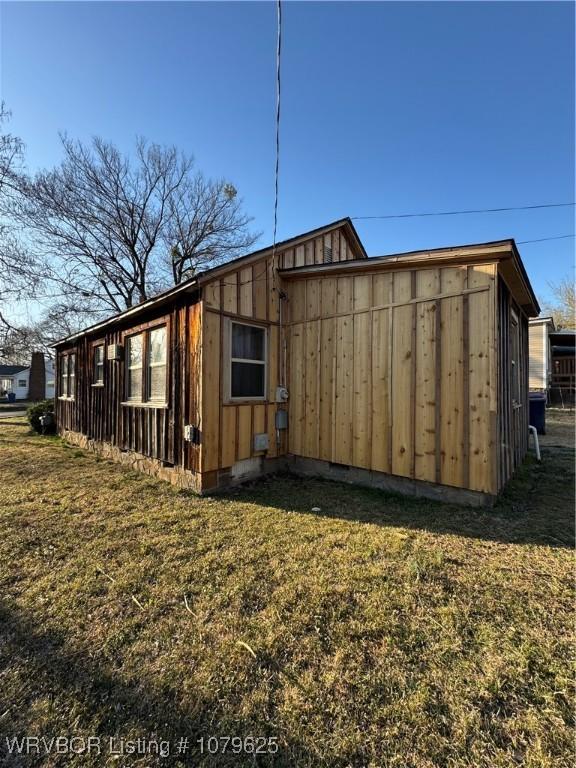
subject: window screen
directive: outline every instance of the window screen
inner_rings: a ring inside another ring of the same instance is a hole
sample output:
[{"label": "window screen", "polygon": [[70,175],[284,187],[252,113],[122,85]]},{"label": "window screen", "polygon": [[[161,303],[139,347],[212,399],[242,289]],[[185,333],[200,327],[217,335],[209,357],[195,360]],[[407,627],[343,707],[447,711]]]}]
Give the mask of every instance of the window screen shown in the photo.
[{"label": "window screen", "polygon": [[266,360],[266,332],[264,328],[232,322],[231,327],[231,398],[265,398]]},{"label": "window screen", "polygon": [[64,354],[60,359],[60,396],[64,397],[68,395],[68,357]]},{"label": "window screen", "polygon": [[76,356],[74,352],[68,356],[68,397],[74,397],[75,389],[75,360]]},{"label": "window screen", "polygon": [[142,401],[142,335],[137,335],[128,338],[127,371],[127,394],[128,400],[138,401]]},{"label": "window screen", "polygon": [[104,345],[99,345],[94,348],[94,380],[93,380],[95,384],[104,384]]},{"label": "window screen", "polygon": [[152,401],[161,402],[166,402],[166,327],[162,326],[151,330],[148,337],[148,399]]}]

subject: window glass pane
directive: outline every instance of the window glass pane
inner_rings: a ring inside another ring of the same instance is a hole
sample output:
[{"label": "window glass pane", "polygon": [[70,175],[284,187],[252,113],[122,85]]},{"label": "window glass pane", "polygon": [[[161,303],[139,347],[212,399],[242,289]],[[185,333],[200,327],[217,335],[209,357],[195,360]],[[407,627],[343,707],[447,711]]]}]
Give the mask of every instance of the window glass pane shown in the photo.
[{"label": "window glass pane", "polygon": [[133,336],[128,339],[128,363],[129,367],[137,366],[135,367],[142,366],[142,338],[141,334],[136,336]]},{"label": "window glass pane", "polygon": [[67,356],[62,356],[60,359],[60,396],[67,396],[67,387],[68,377],[67,379],[68,371],[68,361]]},{"label": "window glass pane", "polygon": [[231,362],[231,397],[264,397],[265,365],[253,363]]},{"label": "window glass pane", "polygon": [[265,342],[265,330],[257,327],[232,323],[232,358],[236,358],[258,360],[264,360]]},{"label": "window glass pane", "polygon": [[103,383],[104,375],[104,345],[100,345],[94,348],[94,383]]},{"label": "window glass pane", "polygon": [[166,357],[166,327],[162,325],[162,327],[151,330],[149,336],[149,363],[165,363]]},{"label": "window glass pane", "polygon": [[139,402],[142,398],[142,368],[134,368],[128,370],[128,399],[137,401]]},{"label": "window glass pane", "polygon": [[149,378],[148,382],[149,400],[158,401],[164,403],[166,400],[166,366],[157,364],[149,367]]},{"label": "window glass pane", "polygon": [[75,354],[70,354],[69,357],[69,376],[74,376],[75,374]]}]

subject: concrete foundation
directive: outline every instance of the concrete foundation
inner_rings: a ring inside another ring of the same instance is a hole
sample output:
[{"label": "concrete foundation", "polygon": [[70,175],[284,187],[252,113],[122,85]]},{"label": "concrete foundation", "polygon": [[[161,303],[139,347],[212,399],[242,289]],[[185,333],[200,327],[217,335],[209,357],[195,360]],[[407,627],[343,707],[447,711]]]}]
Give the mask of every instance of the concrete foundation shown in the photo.
[{"label": "concrete foundation", "polygon": [[222,491],[262,477],[284,472],[288,472],[300,477],[314,477],[352,484],[410,496],[421,497],[437,501],[475,507],[490,506],[497,500],[495,496],[466,489],[434,484],[370,470],[292,455],[268,459],[264,456],[237,463],[232,467],[206,473],[195,473],[180,467],[168,466],[159,461],[131,451],[123,451],[113,445],[96,441],[76,432],[65,430],[60,435],[68,442],[95,453],[103,458],[115,461],[136,470],[171,483],[179,487],[193,490],[200,494]]}]

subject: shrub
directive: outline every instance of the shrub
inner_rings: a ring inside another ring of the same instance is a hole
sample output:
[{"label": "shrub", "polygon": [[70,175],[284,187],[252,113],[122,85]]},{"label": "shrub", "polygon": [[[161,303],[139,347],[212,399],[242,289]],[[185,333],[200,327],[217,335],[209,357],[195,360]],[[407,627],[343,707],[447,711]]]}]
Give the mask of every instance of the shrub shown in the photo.
[{"label": "shrub", "polygon": [[[54,414],[54,401],[51,399],[47,399],[31,405],[27,410],[27,418],[33,430],[39,433],[48,434],[54,434],[56,430],[56,424]],[[40,418],[47,414],[51,414],[53,418],[52,420],[52,424],[43,428],[41,423]]]}]

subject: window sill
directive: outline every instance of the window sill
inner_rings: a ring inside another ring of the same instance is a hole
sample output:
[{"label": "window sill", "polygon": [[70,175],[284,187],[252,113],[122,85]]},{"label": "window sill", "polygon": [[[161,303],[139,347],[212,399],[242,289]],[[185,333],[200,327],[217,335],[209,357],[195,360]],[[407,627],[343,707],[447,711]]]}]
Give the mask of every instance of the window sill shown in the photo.
[{"label": "window sill", "polygon": [[59,395],[58,400],[67,401],[74,401],[75,398],[72,396],[60,396]]},{"label": "window sill", "polygon": [[93,388],[104,388],[104,383],[102,382],[98,382],[96,383],[92,383],[91,386]]},{"label": "window sill", "polygon": [[120,406],[127,407],[144,408],[161,409],[168,410],[168,404],[166,403],[144,402],[132,401],[123,401]]},{"label": "window sill", "polygon": [[265,397],[255,397],[253,398],[229,398],[222,403],[225,405],[238,405],[261,404],[266,404],[270,401]]}]

